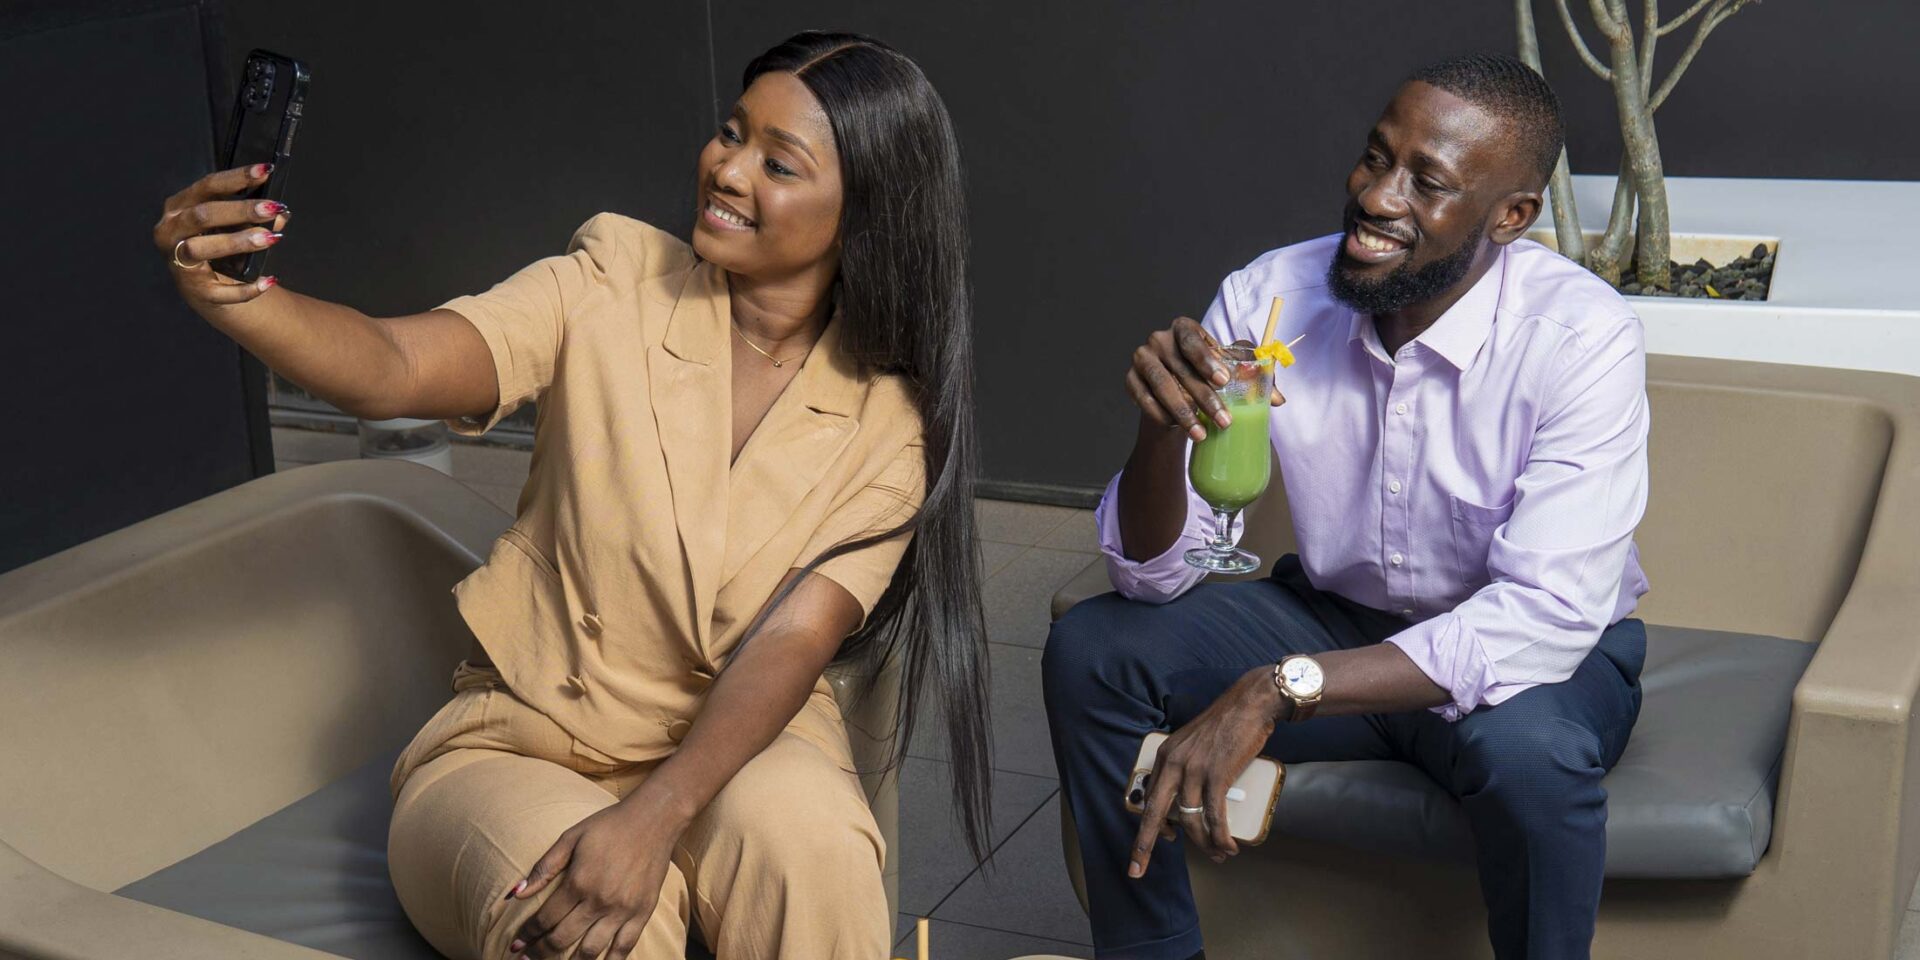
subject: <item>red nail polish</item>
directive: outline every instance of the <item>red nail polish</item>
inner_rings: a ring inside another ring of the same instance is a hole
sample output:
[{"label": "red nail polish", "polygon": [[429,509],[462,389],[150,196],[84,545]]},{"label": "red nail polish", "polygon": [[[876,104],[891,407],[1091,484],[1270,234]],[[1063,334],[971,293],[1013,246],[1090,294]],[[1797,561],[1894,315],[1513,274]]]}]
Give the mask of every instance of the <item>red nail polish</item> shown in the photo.
[{"label": "red nail polish", "polygon": [[263,290],[277,286],[277,277],[271,276],[267,276],[262,278],[260,282]]},{"label": "red nail polish", "polygon": [[281,214],[287,210],[286,205],[276,201],[265,201],[260,204],[260,208],[264,215],[271,216]]},{"label": "red nail polish", "polygon": [[263,246],[271,246],[278,243],[284,235],[280,233],[269,233],[264,236],[263,242]]},{"label": "red nail polish", "polygon": [[274,168],[274,165],[270,163],[255,164],[251,172],[252,176],[258,178],[268,176]]}]

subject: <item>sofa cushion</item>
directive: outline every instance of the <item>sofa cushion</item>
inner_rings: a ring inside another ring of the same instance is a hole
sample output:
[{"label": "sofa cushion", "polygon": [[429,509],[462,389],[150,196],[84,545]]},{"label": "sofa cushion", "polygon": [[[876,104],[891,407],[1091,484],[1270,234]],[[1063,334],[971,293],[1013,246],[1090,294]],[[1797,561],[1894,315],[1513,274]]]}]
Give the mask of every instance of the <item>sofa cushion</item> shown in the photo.
[{"label": "sofa cushion", "polygon": [[[1814,652],[1814,645],[1771,637],[1649,626],[1641,713],[1621,760],[1603,781],[1608,793],[1606,876],[1614,878],[1725,878],[1750,875],[1768,846],[1776,785],[1794,687]],[[1394,760],[1289,765],[1285,787],[1275,810],[1274,830],[1286,834],[1330,840],[1377,852],[1413,857],[1472,860],[1469,823],[1457,802],[1416,767]]]},{"label": "sofa cushion", "polygon": [[[1794,688],[1815,650],[1815,645],[1773,637],[1649,625],[1641,714],[1621,760],[1605,779],[1608,801],[1606,876],[1618,878],[1726,878],[1750,875],[1770,839],[1774,797]],[[1291,764],[1272,824],[1275,832],[1327,840],[1391,855],[1472,861],[1469,824],[1456,801],[1416,767],[1394,760]],[[1055,618],[1082,600],[1110,591],[1103,563],[1095,561],[1059,591],[1052,602]]]},{"label": "sofa cushion", "polygon": [[[391,886],[385,857],[392,810],[388,781],[398,750],[382,755],[336,781],[201,852],[114,891],[120,896],[357,960],[437,960],[441,956],[418,934],[404,913]],[[711,958],[695,939],[688,949],[689,958]]]}]

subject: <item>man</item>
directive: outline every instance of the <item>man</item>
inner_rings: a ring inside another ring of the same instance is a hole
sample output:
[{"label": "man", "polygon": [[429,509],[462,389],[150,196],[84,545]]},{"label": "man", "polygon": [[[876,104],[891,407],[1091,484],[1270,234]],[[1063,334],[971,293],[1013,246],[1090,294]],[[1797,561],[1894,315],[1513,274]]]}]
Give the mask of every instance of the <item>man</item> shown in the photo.
[{"label": "man", "polygon": [[[1080,837],[1098,957],[1184,960],[1203,955],[1197,914],[1174,829],[1217,862],[1238,852],[1224,817],[1224,791],[1258,753],[1289,762],[1392,758],[1417,765],[1460,800],[1473,829],[1492,945],[1501,959],[1586,957],[1594,928],[1604,862],[1605,772],[1619,757],[1638,711],[1645,631],[1628,615],[1647,588],[1631,538],[1645,506],[1647,414],[1642,326],[1624,300],[1592,274],[1521,236],[1535,221],[1563,136],[1557,99],[1540,75],[1508,56],[1469,56],[1422,69],[1402,86],[1372,130],[1348,182],[1344,233],[1272,251],[1227,278],[1202,323],[1181,317],[1136,352],[1126,385],[1143,413],[1135,449],[1096,514],[1116,594],[1082,603],[1055,626],[1045,656],[1045,691],[1058,764]],[[1268,580],[1203,585],[1182,554],[1207,539],[1210,511],[1185,481],[1188,441],[1206,436],[1201,414],[1230,427],[1214,388],[1227,382],[1217,345],[1260,338],[1273,297],[1285,297],[1278,340],[1303,336],[1270,426],[1301,553],[1280,559]],[[1126,813],[1121,797],[1144,734],[1172,728],[1141,819]]]}]

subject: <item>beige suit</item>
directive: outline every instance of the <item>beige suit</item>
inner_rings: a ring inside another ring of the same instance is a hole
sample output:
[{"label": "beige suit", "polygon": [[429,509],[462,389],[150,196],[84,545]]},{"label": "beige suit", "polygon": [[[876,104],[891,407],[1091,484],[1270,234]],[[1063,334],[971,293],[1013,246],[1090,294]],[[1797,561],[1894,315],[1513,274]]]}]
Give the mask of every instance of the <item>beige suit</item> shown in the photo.
[{"label": "beige suit", "polygon": [[[530,399],[540,401],[536,448],[516,519],[483,566],[455,588],[459,609],[497,669],[461,665],[453,698],[404,751],[392,774],[396,805],[389,849],[394,882],[409,916],[437,948],[453,957],[503,958],[512,933],[539,902],[500,900],[565,829],[634,789],[698,721],[704,693],[782,577],[836,544],[895,526],[919,506],[924,486],[920,425],[904,382],[859,370],[839,347],[839,324],[833,322],[730,466],[731,319],[725,275],[677,239],[630,219],[602,213],[578,230],[567,254],[536,262],[484,294],[446,303],[483,333],[496,364],[500,405],[487,420],[454,424],[477,435]],[[824,678],[785,732],[736,776],[682,838],[638,957],[680,958],[690,921],[723,957],[881,957],[892,926],[880,878],[885,852],[854,774],[847,734]],[[902,537],[837,558],[819,568],[870,610],[888,585],[907,543]]]}]

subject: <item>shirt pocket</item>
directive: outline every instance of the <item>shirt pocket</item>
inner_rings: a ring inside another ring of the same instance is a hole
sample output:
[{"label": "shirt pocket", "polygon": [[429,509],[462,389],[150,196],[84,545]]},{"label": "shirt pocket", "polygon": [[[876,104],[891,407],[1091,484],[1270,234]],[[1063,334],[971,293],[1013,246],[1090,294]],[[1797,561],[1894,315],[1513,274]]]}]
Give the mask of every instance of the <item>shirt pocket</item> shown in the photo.
[{"label": "shirt pocket", "polygon": [[1451,530],[1457,574],[1463,586],[1478,588],[1491,580],[1487,564],[1493,536],[1497,528],[1510,518],[1514,507],[1512,498],[1497,506],[1485,506],[1450,495],[1451,515]]}]

